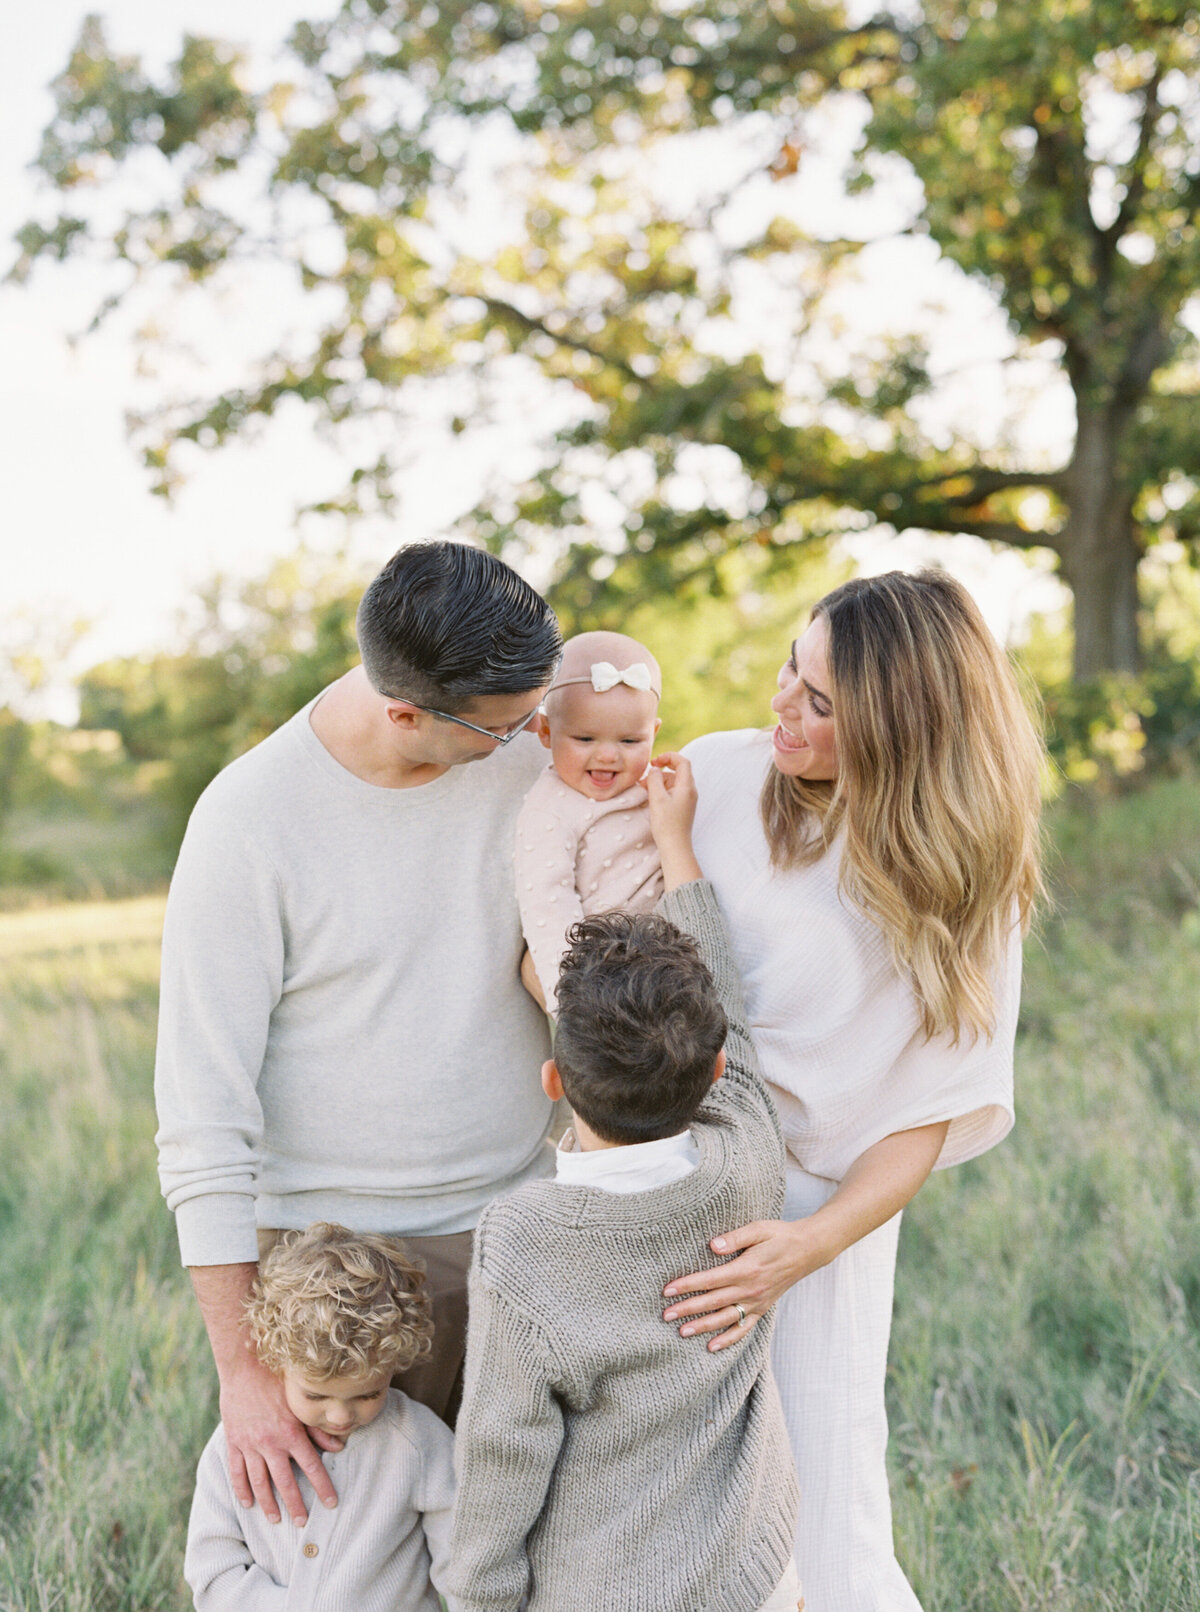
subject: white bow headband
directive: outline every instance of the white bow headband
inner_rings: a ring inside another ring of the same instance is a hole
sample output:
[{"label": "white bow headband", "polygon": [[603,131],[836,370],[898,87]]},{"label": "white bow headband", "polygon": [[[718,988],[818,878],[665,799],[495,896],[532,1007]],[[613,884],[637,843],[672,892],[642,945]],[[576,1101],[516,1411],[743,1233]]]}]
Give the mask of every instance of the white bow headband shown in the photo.
[{"label": "white bow headband", "polygon": [[639,691],[649,691],[660,697],[660,691],[654,688],[649,666],[643,662],[637,662],[620,671],[611,663],[603,661],[592,664],[588,675],[566,679],[554,684],[550,692],[568,686],[589,683],[595,692],[602,693],[622,684]]}]

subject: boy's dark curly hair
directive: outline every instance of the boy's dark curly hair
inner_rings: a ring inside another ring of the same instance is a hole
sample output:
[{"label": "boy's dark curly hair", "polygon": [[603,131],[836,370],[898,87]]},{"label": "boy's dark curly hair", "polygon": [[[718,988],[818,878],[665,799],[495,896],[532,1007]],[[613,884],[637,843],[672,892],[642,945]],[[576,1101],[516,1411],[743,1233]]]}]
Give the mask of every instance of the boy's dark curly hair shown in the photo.
[{"label": "boy's dark curly hair", "polygon": [[558,1019],[553,1053],[568,1101],[581,1119],[603,1140],[623,1145],[675,1135],[688,1126],[712,1084],[715,1063],[727,1034],[727,1021],[710,973],[693,939],[659,916],[612,913],[582,920],[572,927],[557,987]]}]

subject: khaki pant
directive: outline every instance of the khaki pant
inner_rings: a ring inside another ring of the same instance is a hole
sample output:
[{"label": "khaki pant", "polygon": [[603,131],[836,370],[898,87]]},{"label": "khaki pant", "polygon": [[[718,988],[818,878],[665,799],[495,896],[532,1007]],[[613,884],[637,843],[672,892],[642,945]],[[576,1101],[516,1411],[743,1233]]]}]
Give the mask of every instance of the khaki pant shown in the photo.
[{"label": "khaki pant", "polygon": [[[473,1232],[464,1232],[441,1236],[408,1236],[397,1232],[412,1255],[424,1263],[434,1325],[432,1352],[423,1361],[393,1379],[393,1385],[434,1411],[453,1427],[461,1401],[467,1318],[467,1276],[472,1256]],[[281,1234],[277,1229],[259,1228],[258,1237],[260,1263]]]}]

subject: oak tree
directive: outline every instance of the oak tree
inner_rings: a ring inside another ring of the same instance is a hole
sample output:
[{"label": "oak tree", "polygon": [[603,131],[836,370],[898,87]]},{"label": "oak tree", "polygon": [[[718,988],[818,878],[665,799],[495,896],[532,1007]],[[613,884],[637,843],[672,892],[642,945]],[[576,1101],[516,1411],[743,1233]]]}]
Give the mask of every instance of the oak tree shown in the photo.
[{"label": "oak tree", "polygon": [[[138,428],[157,485],[168,489],[188,443],[217,446],[297,398],[332,426],[421,413],[439,379],[456,387],[458,430],[530,368],[566,398],[533,476],[494,490],[464,525],[492,546],[563,544],[554,593],[571,618],[598,618],[713,575],[722,554],[755,545],[768,572],[811,543],[870,522],[1052,551],[1074,596],[1077,676],[1138,667],[1137,565],[1149,547],[1168,538],[1194,550],[1200,522],[1197,348],[1188,304],[1200,276],[1200,23],[1192,6],[1165,0],[932,0],[867,9],[817,0],[558,0],[346,1],[332,19],[295,28],[284,73],[258,85],[232,47],[193,37],[158,78],[108,47],[100,23],[90,20],[62,76],[38,163],[63,205],[21,231],[18,276],[40,259],[96,253],[113,261],[113,307],[139,283],[171,279],[212,295],[262,257],[285,264],[313,304],[307,334],[248,356],[241,380],[199,401],[170,399]],[[851,191],[880,184],[905,199],[897,229],[924,239],[943,267],[984,287],[1007,320],[1014,366],[1036,355],[1067,380],[1074,405],[1073,445],[1061,456],[981,438],[971,418],[934,430],[926,405],[939,386],[917,334],[819,363],[827,298],[864,242],[806,232],[792,192],[806,170],[808,137],[833,110],[859,121],[843,177]],[[362,459],[339,506],[351,513],[390,493],[396,464],[383,450]],[[785,315],[766,330],[752,315],[770,287]],[[126,171],[153,200],[130,205]]]}]

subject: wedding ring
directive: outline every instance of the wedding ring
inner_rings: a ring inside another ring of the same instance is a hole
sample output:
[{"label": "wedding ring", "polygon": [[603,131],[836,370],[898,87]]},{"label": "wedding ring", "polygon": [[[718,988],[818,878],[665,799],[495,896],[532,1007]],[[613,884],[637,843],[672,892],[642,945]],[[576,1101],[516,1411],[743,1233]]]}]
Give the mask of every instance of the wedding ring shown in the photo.
[{"label": "wedding ring", "polygon": [[745,1326],[747,1319],[747,1313],[744,1305],[739,1303],[734,1306],[738,1313],[739,1317],[738,1326]]}]

